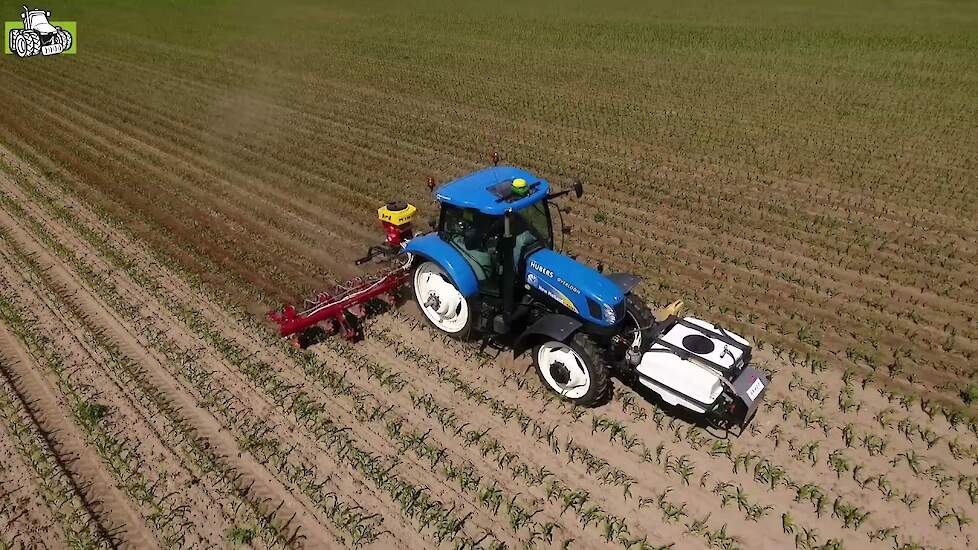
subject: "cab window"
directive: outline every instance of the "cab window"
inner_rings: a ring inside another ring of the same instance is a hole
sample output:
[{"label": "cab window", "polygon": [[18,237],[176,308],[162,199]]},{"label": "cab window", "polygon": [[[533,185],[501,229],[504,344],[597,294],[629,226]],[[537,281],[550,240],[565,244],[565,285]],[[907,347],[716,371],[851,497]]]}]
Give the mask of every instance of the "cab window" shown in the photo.
[{"label": "cab window", "polygon": [[529,250],[539,248],[552,248],[552,232],[550,219],[546,201],[541,201],[514,213],[513,217],[514,253],[514,265],[519,266],[521,260]]},{"label": "cab window", "polygon": [[476,210],[446,206],[443,210],[440,233],[443,240],[458,250],[472,268],[478,280],[482,283],[494,281],[499,270],[497,255],[497,246],[502,224],[501,217],[482,214]]}]

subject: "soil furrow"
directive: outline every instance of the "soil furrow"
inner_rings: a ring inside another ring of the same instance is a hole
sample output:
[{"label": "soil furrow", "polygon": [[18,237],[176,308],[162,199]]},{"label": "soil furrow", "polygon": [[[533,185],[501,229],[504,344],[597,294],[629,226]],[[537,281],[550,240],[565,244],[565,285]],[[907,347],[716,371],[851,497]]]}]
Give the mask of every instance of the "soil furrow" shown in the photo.
[{"label": "soil furrow", "polygon": [[87,314],[96,325],[132,360],[144,368],[147,379],[172,403],[182,417],[209,449],[229,463],[241,475],[239,484],[251,487],[251,492],[259,498],[282,506],[277,509],[276,517],[291,518],[290,528],[292,533],[300,534],[308,547],[328,547],[328,541],[333,539],[290,492],[286,490],[252,457],[238,453],[238,443],[213,417],[202,409],[169,375],[166,369],[141,346],[128,332],[64,267],[37,244],[14,235],[19,245],[45,267],[46,276],[63,291],[62,297]]},{"label": "soil furrow", "polygon": [[[0,531],[10,546],[16,541],[28,547],[52,547],[63,546],[67,544],[51,511],[42,497],[43,489],[32,482],[36,475],[25,457],[21,456],[15,443],[16,437],[8,428],[4,422],[0,422]],[[6,401],[16,399],[14,395],[6,396],[7,384],[0,388],[0,410],[6,415]]]},{"label": "soil furrow", "polygon": [[41,375],[39,370],[5,327],[0,326],[0,347],[8,359],[5,363],[5,372],[25,400],[37,425],[50,438],[49,443],[59,456],[70,457],[61,463],[73,480],[78,491],[101,526],[99,532],[101,537],[117,539],[120,547],[141,549],[157,547],[156,541],[147,537],[140,517],[129,505],[129,501],[117,488],[87,444],[83,435],[68,419],[72,414],[65,410],[58,399],[56,392]]}]

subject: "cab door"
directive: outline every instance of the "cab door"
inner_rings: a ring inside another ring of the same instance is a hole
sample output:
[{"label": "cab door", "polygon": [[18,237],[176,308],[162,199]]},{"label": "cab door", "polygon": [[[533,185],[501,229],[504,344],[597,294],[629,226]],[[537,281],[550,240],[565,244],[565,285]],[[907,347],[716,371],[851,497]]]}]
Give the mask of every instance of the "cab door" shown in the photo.
[{"label": "cab door", "polygon": [[459,252],[473,270],[480,285],[480,293],[492,296],[499,296],[501,287],[502,269],[499,247],[503,224],[503,217],[484,214],[474,209],[462,208],[450,205],[444,205],[439,226],[439,236]]}]

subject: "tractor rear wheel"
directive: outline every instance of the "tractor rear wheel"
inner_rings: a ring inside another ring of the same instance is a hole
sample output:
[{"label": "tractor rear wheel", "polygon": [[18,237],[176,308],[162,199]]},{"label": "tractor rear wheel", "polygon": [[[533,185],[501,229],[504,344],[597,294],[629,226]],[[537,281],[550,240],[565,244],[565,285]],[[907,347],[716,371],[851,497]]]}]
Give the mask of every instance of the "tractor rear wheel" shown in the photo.
[{"label": "tractor rear wheel", "polygon": [[475,315],[468,300],[458,289],[452,280],[439,265],[431,261],[423,261],[414,269],[413,284],[416,304],[430,325],[456,339],[465,340],[470,336],[474,323]]},{"label": "tractor rear wheel", "polygon": [[565,342],[553,340],[542,343],[533,348],[533,361],[539,376],[544,385],[564,399],[577,405],[589,407],[602,403],[610,388],[608,368],[602,360],[602,355],[597,346],[589,336],[578,332]]},{"label": "tractor rear wheel", "polygon": [[28,43],[26,38],[23,33],[18,33],[13,39],[11,46],[13,51],[15,52],[17,56],[23,58],[29,56]]}]

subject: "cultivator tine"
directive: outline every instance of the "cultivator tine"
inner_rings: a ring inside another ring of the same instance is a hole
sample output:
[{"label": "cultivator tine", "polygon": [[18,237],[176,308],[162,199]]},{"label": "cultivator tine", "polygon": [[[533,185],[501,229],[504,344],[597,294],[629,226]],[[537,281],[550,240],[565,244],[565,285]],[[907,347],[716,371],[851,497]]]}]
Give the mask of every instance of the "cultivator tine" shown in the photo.
[{"label": "cultivator tine", "polygon": [[340,329],[340,334],[348,340],[356,340],[358,334],[354,328],[349,324],[345,318],[341,314],[337,319]]},{"label": "cultivator tine", "polygon": [[366,310],[363,303],[350,306],[346,311],[351,315],[357,319],[361,320],[366,317]]},{"label": "cultivator tine", "polygon": [[312,298],[306,298],[304,301],[304,308],[308,309],[327,302],[329,297],[326,293],[319,293],[316,297]]}]

